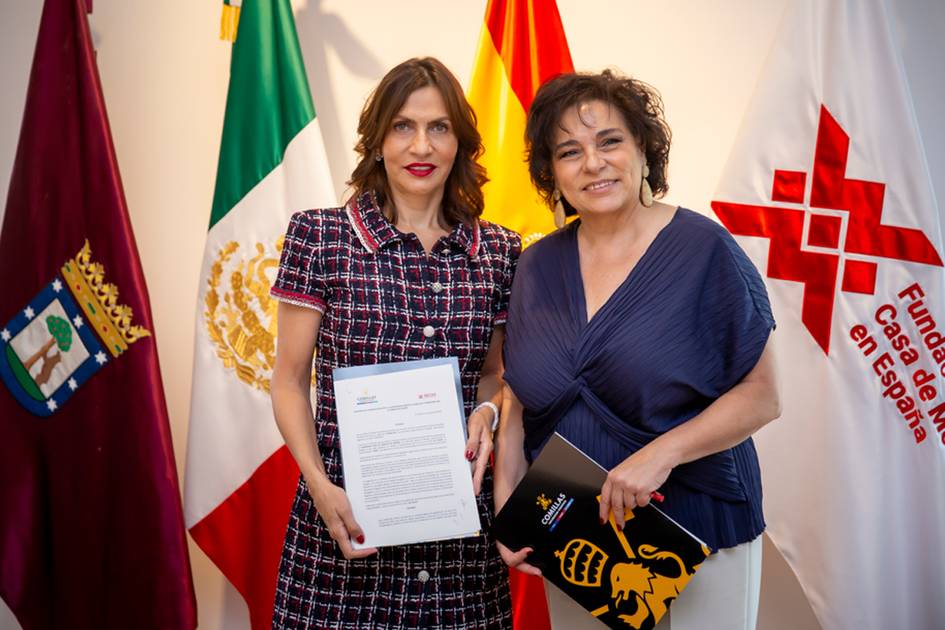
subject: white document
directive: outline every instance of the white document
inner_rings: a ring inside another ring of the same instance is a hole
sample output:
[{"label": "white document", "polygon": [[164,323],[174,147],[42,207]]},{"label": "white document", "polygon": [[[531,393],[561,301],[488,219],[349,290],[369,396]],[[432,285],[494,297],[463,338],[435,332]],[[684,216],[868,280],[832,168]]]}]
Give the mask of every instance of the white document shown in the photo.
[{"label": "white document", "polygon": [[470,465],[465,459],[466,428],[457,359],[449,358],[334,369],[334,386],[345,487],[355,518],[364,531],[365,543],[351,542],[355,548],[389,546],[476,535],[481,527],[473,489]]}]

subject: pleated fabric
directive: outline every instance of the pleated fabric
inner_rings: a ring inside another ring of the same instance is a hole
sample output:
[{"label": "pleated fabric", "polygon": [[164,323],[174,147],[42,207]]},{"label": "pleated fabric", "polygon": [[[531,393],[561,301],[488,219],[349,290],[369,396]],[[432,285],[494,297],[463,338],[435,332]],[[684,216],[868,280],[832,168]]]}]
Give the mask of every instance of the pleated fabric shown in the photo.
[{"label": "pleated fabric", "polygon": [[[724,228],[700,214],[680,207],[612,296],[588,322],[578,255],[577,220],[524,251],[513,286],[505,340],[506,380],[525,408],[526,455],[532,460],[555,430],[609,470],[659,435],[692,418],[739,382],[757,363],[774,323],[764,284],[752,263]],[[727,548],[753,539],[764,530],[760,472],[754,444],[750,438],[735,447],[674,468],[661,491],[667,499],[660,507],[714,549]]]}]

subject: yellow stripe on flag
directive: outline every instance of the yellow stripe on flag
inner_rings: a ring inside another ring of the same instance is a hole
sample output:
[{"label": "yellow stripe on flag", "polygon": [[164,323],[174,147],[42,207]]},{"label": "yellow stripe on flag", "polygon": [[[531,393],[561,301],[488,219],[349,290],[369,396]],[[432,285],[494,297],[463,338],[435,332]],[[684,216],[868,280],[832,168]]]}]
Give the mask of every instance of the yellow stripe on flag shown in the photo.
[{"label": "yellow stripe on flag", "polygon": [[523,244],[527,246],[555,229],[551,211],[541,199],[531,183],[526,162],[524,137],[526,114],[514,91],[501,58],[495,47],[487,25],[481,31],[478,51],[468,97],[478,117],[478,127],[486,150],[481,162],[486,168],[491,181],[484,186],[485,206],[483,218],[504,225],[523,235]]},{"label": "yellow stripe on flag", "polygon": [[241,9],[240,5],[225,4],[222,11],[221,20],[220,39],[226,41],[235,42],[237,36],[240,13]]},{"label": "yellow stripe on flag", "polygon": [[[484,218],[506,226],[520,233],[526,247],[555,230],[553,215],[531,183],[525,158],[525,132],[527,111],[540,84],[554,75],[574,71],[562,23],[554,0],[488,0],[467,98],[478,115],[478,127],[485,149],[482,161],[491,180],[484,187],[485,206]],[[542,579],[512,570],[510,577],[514,630],[551,630]]]}]

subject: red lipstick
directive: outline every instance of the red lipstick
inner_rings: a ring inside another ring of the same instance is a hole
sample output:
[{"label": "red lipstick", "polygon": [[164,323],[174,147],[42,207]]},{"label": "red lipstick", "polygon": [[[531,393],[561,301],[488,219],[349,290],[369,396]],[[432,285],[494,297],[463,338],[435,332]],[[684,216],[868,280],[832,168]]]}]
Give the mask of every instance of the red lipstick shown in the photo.
[{"label": "red lipstick", "polygon": [[433,173],[436,168],[433,164],[427,163],[411,163],[404,168],[412,175],[418,177],[426,177]]}]

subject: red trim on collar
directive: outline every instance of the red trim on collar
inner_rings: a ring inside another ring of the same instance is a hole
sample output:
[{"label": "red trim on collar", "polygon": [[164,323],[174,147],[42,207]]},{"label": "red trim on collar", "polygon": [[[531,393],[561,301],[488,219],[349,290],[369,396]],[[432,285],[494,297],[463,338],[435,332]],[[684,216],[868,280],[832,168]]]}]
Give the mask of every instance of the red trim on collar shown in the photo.
[{"label": "red trim on collar", "polygon": [[[370,192],[350,199],[346,205],[346,212],[357,237],[366,250],[375,254],[380,248],[382,244],[396,238],[397,230],[380,213],[374,193]],[[462,224],[454,228],[454,232],[450,239],[455,243],[466,246],[465,251],[470,258],[476,258],[480,249],[481,239],[481,226],[478,219],[474,219],[472,225]],[[381,234],[381,241],[371,230],[366,222],[361,203],[371,204],[370,211],[379,213],[378,217],[371,216],[367,218],[375,224],[382,221],[385,234],[390,231],[390,235]]]},{"label": "red trim on collar", "polygon": [[472,242],[469,248],[469,256],[473,258],[477,257],[480,243],[480,224],[478,219],[474,219],[473,230],[473,237]]},{"label": "red trim on collar", "polygon": [[360,240],[367,250],[373,253],[377,251],[379,246],[364,224],[362,216],[357,201],[356,197],[348,201],[348,215],[353,221],[353,226]]}]

